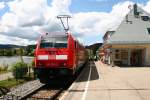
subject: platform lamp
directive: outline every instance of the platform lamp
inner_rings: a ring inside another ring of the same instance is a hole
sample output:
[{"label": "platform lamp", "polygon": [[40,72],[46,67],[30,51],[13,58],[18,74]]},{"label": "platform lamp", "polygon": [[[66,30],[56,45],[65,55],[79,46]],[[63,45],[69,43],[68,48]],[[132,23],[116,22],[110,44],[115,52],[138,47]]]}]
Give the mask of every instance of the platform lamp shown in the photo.
[{"label": "platform lamp", "polygon": [[69,15],[58,15],[57,18],[60,19],[61,22],[66,34],[68,34],[69,28],[68,19],[72,17]]}]

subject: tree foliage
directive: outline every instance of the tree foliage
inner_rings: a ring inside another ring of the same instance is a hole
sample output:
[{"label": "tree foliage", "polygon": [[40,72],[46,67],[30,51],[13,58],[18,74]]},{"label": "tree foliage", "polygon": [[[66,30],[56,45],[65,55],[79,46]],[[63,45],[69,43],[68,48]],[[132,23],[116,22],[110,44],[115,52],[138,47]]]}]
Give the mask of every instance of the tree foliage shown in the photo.
[{"label": "tree foliage", "polygon": [[13,76],[17,79],[20,79],[27,75],[28,69],[28,67],[26,63],[22,62],[17,62],[19,63],[14,64],[12,67]]}]

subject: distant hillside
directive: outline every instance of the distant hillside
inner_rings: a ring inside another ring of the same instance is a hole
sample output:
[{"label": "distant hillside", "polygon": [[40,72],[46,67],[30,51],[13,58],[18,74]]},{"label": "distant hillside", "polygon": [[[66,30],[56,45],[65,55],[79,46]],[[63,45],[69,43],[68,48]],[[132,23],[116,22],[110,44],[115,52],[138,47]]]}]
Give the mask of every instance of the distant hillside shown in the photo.
[{"label": "distant hillside", "polygon": [[[4,49],[15,48],[28,48],[35,49],[36,47],[36,45],[31,45],[23,46],[10,44],[0,44],[0,49]],[[88,49],[96,50],[103,44],[101,43],[97,43],[93,44],[85,47]]]},{"label": "distant hillside", "polygon": [[[22,55],[25,56],[33,56],[34,54],[34,50],[36,46],[34,45],[30,45],[24,46],[9,44],[0,44],[0,56],[15,56],[21,53],[18,52],[22,52]],[[22,49],[17,49],[20,48]]]},{"label": "distant hillside", "polygon": [[18,48],[25,48],[25,46],[14,45],[12,44],[0,44],[0,49],[5,49]]},{"label": "distant hillside", "polygon": [[35,49],[36,47],[36,45],[32,44],[34,45],[30,45],[26,46],[26,48]]},{"label": "distant hillside", "polygon": [[94,50],[93,51],[93,53],[96,54],[96,51],[101,45],[102,47],[102,43],[97,43],[93,44],[85,47],[88,49]]}]

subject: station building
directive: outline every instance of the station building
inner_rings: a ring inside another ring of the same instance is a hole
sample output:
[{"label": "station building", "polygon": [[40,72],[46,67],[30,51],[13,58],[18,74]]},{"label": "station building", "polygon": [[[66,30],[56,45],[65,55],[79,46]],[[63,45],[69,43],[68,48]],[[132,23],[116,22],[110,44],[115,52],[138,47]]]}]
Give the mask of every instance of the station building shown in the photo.
[{"label": "station building", "polygon": [[150,14],[145,11],[141,8],[135,4],[134,4],[132,9],[130,11],[125,17],[124,19],[119,26],[115,31],[107,31],[103,37],[103,44],[99,51],[104,51],[105,61],[109,64],[116,65],[135,66],[150,66]]}]

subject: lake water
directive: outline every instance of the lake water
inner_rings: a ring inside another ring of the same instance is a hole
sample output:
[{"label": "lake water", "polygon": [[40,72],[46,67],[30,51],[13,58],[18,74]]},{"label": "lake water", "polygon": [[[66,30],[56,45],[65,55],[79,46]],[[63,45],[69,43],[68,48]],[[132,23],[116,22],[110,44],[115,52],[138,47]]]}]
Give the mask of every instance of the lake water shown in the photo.
[{"label": "lake water", "polygon": [[[13,57],[0,56],[0,67],[4,65],[6,65],[10,66],[15,63],[21,61],[20,56],[11,56]],[[31,63],[34,58],[35,57],[23,56],[23,59],[25,63],[31,64]]]}]

